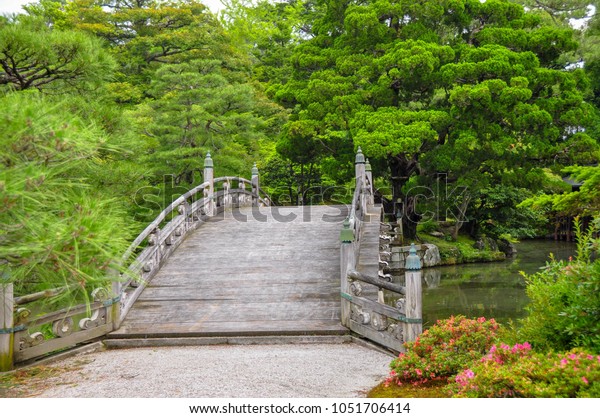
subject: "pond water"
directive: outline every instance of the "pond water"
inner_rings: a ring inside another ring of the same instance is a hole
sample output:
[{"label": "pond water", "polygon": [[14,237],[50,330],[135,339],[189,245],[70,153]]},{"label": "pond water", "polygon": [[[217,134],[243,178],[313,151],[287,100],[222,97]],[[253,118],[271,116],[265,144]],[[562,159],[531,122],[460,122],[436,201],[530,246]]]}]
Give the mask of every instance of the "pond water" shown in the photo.
[{"label": "pond water", "polygon": [[515,257],[502,262],[467,264],[423,269],[423,327],[427,328],[435,323],[437,319],[443,319],[453,315],[462,314],[468,317],[480,317],[493,318],[502,323],[526,316],[525,307],[529,301],[525,291],[525,280],[519,272],[534,273],[544,266],[549,259],[549,254],[553,253],[555,258],[565,260],[576,254],[576,245],[572,243],[541,240],[527,240],[517,244],[518,252]]}]

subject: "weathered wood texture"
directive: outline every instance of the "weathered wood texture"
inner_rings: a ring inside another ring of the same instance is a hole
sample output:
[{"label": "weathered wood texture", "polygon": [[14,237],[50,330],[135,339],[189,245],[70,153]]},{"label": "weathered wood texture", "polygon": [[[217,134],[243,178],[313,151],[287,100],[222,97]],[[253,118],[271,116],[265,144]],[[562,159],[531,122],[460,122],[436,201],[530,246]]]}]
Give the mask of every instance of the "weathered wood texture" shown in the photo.
[{"label": "weathered wood texture", "polygon": [[13,284],[11,283],[6,284],[0,283],[0,372],[11,370],[13,366],[13,342],[14,336],[12,332],[13,324]]},{"label": "weathered wood texture", "polygon": [[344,206],[306,206],[302,207],[247,207],[228,210],[217,219],[209,219],[199,228],[188,235],[140,295],[119,329],[110,334],[113,338],[251,335],[338,334],[348,331],[340,325],[339,266],[334,260],[339,258],[339,229],[349,210]]},{"label": "weathered wood texture", "polygon": [[100,287],[91,293],[91,298],[93,302],[88,305],[83,304],[58,310],[50,313],[33,315],[25,305],[19,305],[14,319],[13,350],[13,360],[17,363],[44,356],[50,353],[73,347],[79,344],[105,335],[113,330],[112,311],[113,302],[110,298],[109,292]]},{"label": "weathered wood texture", "polygon": [[406,341],[415,341],[418,336],[422,333],[422,323],[417,321],[422,319],[422,288],[421,271],[409,271],[407,270],[405,274],[406,288],[406,308],[405,306],[406,317],[412,320],[414,322],[408,322],[405,327]]},{"label": "weathered wood texture", "polygon": [[[212,161],[209,154],[205,161],[204,182],[179,197],[160,213],[154,221],[146,227],[130,246],[123,257],[122,263],[128,267],[121,281],[116,283],[112,290],[120,299],[120,305],[114,308],[114,328],[118,327],[146,286],[153,278],[187,235],[210,219],[215,221],[223,218],[226,211],[233,208],[252,204],[258,210],[262,207],[271,205],[270,199],[259,186],[259,175],[253,171],[252,181],[237,177],[225,177],[213,178]],[[252,186],[252,192],[246,191],[246,186]],[[232,183],[238,187],[232,188]]]}]

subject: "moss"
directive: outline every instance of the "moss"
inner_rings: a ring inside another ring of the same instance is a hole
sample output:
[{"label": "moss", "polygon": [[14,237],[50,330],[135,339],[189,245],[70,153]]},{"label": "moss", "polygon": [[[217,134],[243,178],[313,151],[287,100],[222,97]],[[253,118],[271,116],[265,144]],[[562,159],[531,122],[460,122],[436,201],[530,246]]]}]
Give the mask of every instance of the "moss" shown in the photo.
[{"label": "moss", "polygon": [[478,250],[472,246],[476,241],[466,236],[459,236],[456,241],[449,241],[445,239],[431,236],[427,236],[424,242],[434,244],[439,248],[441,259],[441,265],[451,265],[465,263],[500,261],[506,258],[505,254],[501,252],[487,249],[483,250]]},{"label": "moss", "polygon": [[370,390],[367,395],[368,398],[446,398],[450,397],[446,388],[447,384],[446,380],[435,380],[419,385],[407,384],[399,386],[395,384],[391,384],[386,387],[385,383],[382,383]]}]

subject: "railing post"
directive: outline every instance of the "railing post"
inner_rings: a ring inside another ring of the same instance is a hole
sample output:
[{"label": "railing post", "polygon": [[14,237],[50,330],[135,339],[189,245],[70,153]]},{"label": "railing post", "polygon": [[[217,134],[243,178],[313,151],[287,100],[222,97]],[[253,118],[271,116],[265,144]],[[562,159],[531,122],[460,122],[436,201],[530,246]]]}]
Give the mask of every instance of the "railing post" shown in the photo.
[{"label": "railing post", "polygon": [[421,262],[416,252],[415,244],[413,243],[406,258],[405,265],[405,285],[406,291],[405,314],[407,321],[405,324],[405,342],[411,341],[415,341],[418,336],[422,333],[422,295],[421,272]]},{"label": "railing post", "polygon": [[204,196],[207,200],[206,205],[206,214],[209,216],[213,216],[215,213],[214,209],[215,204],[214,199],[214,174],[213,161],[209,152],[208,151],[206,157],[204,161],[204,176],[203,181],[209,183],[208,187],[204,189]]},{"label": "railing post", "polygon": [[341,280],[340,284],[341,298],[341,322],[343,326],[349,327],[350,323],[350,302],[347,298],[350,294],[350,284],[348,278],[348,271],[350,267],[354,267],[354,234],[352,229],[350,229],[350,223],[347,217],[343,224],[343,228],[340,233],[340,239],[341,243],[340,252],[340,264]]},{"label": "railing post", "polygon": [[359,146],[355,158],[355,185],[359,184],[359,178],[364,187],[365,181],[365,157],[360,147]]},{"label": "railing post", "polygon": [[355,159],[355,187],[360,187],[361,188],[359,197],[360,201],[361,219],[363,218],[363,215],[366,211],[366,205],[367,201],[365,198],[364,192],[366,185],[365,159],[365,157],[360,147],[358,147],[357,153]]},{"label": "railing post", "polygon": [[111,287],[112,295],[115,301],[109,309],[111,309],[112,320],[113,326],[113,330],[119,329],[121,322],[121,302],[120,300],[122,296],[121,293],[121,283],[117,279],[113,279]]},{"label": "railing post", "polygon": [[14,304],[13,283],[0,283],[0,372],[12,370],[14,365],[13,349],[14,343],[14,323],[13,310]]},{"label": "railing post", "polygon": [[370,205],[374,205],[374,199],[372,170],[371,165],[368,158],[366,159],[365,170],[365,176],[367,180],[367,190],[368,196],[367,203]]},{"label": "railing post", "polygon": [[255,162],[254,164],[251,171],[251,175],[252,193],[253,194],[252,199],[252,206],[259,206],[259,172]]}]

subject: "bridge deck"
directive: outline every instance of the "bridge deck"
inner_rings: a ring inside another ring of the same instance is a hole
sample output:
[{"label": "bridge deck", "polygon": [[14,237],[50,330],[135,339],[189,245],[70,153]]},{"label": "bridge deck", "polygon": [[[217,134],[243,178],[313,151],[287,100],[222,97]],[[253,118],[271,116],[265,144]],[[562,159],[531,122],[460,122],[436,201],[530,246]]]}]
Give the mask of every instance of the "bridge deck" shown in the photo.
[{"label": "bridge deck", "polygon": [[203,225],[186,239],[168,260],[141,295],[118,330],[110,334],[113,338],[158,337],[326,334],[340,334],[348,331],[340,323],[340,293],[339,234],[342,222],[349,212],[345,206],[308,206],[263,208],[245,208],[228,211]]}]

